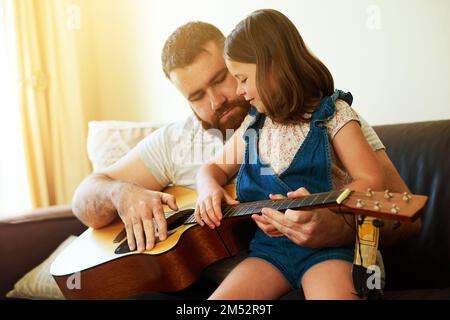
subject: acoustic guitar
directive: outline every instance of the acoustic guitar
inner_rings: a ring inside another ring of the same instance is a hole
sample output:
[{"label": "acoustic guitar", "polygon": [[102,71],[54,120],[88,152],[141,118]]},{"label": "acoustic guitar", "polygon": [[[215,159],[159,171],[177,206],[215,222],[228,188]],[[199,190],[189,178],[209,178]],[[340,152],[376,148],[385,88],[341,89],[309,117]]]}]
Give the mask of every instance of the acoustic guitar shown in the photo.
[{"label": "acoustic guitar", "polygon": [[[185,289],[195,281],[206,267],[219,260],[236,255],[240,251],[247,248],[256,228],[256,224],[250,218],[250,214],[259,214],[262,208],[272,208],[283,212],[288,209],[299,209],[304,210],[328,207],[337,213],[362,215],[405,222],[412,222],[418,217],[427,200],[427,196],[378,192],[357,192],[348,190],[314,194],[294,199],[265,200],[222,207],[223,218],[219,227],[213,229],[197,225],[193,214],[197,196],[194,190],[176,186],[164,190],[176,197],[180,210],[175,212],[165,208],[168,230],[167,240],[159,241],[156,233],[156,244],[152,249],[143,252],[129,251],[124,226],[120,219],[101,229],[88,229],[62,251],[52,264],[50,271],[66,299],[125,299],[146,292],[175,292]],[[234,184],[225,188],[231,195],[235,196]]]}]

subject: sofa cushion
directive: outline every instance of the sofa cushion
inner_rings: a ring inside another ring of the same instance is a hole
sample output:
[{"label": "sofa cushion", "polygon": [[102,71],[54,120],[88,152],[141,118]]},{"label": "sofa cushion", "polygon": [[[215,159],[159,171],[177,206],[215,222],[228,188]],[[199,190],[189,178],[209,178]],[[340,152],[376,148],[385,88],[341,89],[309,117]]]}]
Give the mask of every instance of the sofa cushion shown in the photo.
[{"label": "sofa cushion", "polygon": [[52,263],[63,249],[78,237],[71,235],[59,245],[57,249],[45,260],[26,274],[14,285],[14,289],[7,293],[6,298],[25,299],[37,299],[60,300],[65,299],[61,291],[50,273],[50,267]]},{"label": "sofa cushion", "polygon": [[114,163],[132,149],[135,145],[149,134],[162,126],[161,124],[150,122],[138,122],[116,121],[90,121],[89,126],[87,145],[87,150],[89,159],[95,172],[104,168]]}]

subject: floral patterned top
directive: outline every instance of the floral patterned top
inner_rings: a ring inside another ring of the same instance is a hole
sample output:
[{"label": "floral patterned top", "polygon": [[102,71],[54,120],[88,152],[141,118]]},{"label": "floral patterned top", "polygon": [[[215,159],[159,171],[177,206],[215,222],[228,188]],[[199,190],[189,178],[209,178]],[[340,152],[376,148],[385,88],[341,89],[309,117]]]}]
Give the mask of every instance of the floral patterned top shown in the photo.
[{"label": "floral patterned top", "polygon": [[[258,146],[260,159],[264,163],[270,165],[275,174],[280,175],[284,170],[288,168],[294,157],[308,134],[310,123],[293,124],[285,125],[275,123],[267,116],[262,129],[261,128]],[[335,104],[336,106],[336,111],[333,117],[326,124],[331,142],[339,130],[349,122],[354,120],[360,122],[359,116],[345,101],[338,99]],[[332,172],[332,177],[333,189],[339,189],[351,182],[351,177],[337,157],[331,144]],[[240,127],[245,131],[254,116],[248,114]]]}]

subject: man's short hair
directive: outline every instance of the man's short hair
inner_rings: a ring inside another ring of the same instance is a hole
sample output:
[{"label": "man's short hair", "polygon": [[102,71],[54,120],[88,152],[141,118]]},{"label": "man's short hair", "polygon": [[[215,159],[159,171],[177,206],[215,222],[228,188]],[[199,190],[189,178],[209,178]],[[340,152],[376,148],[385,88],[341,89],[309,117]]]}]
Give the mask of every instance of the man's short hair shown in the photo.
[{"label": "man's short hair", "polygon": [[165,43],[161,55],[163,70],[167,78],[169,78],[169,74],[173,69],[186,67],[192,63],[200,53],[205,52],[204,46],[211,41],[215,42],[219,48],[223,48],[225,39],[225,37],[219,29],[213,25],[205,22],[196,21],[184,24],[175,30],[169,37]]}]

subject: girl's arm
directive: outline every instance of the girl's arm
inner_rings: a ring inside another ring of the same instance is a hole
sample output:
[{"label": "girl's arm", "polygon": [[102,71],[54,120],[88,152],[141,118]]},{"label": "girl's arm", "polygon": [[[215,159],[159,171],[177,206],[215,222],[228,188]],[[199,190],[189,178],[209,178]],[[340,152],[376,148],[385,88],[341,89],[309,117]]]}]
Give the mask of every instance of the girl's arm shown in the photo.
[{"label": "girl's arm", "polygon": [[237,172],[244,159],[245,149],[245,144],[243,138],[243,129],[238,129],[226,144],[223,149],[216,154],[209,164],[202,165],[197,174],[197,184],[198,198],[195,213],[197,223],[203,226],[205,221],[211,228],[220,225],[220,221],[222,217],[221,207],[222,199],[228,204],[234,204],[238,203],[222,188]]},{"label": "girl's arm", "polygon": [[385,175],[374,153],[363,134],[359,124],[355,121],[351,121],[341,128],[332,141],[332,144],[337,155],[349,174],[351,175],[353,181],[345,187],[358,191],[365,191],[369,188],[380,191],[385,189]]}]

